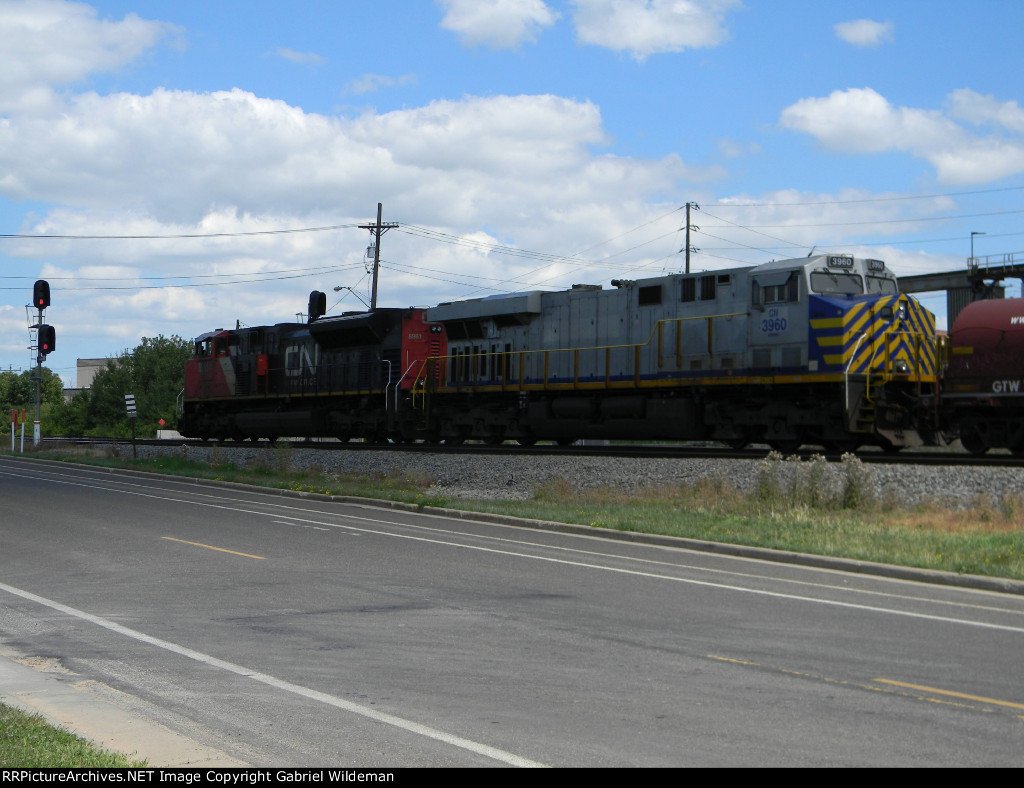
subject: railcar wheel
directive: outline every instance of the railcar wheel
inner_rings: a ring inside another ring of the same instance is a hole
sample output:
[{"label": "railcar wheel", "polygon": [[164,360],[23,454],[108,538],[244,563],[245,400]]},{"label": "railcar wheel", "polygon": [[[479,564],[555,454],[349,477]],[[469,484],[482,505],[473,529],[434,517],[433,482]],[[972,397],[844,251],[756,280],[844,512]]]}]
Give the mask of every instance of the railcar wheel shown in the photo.
[{"label": "railcar wheel", "polygon": [[572,446],[576,443],[578,439],[574,438],[558,438],[556,441],[557,445],[564,447]]},{"label": "railcar wheel", "polygon": [[767,442],[770,448],[782,454],[790,454],[797,451],[802,446],[802,442],[798,439],[790,439],[786,440],[771,440]]},{"label": "railcar wheel", "polygon": [[731,449],[738,451],[744,449],[749,445],[749,441],[744,438],[736,438],[723,441],[723,443]]},{"label": "railcar wheel", "polygon": [[521,437],[516,439],[516,441],[519,445],[526,446],[531,446],[535,445],[537,441],[536,437],[531,436],[529,437]]}]

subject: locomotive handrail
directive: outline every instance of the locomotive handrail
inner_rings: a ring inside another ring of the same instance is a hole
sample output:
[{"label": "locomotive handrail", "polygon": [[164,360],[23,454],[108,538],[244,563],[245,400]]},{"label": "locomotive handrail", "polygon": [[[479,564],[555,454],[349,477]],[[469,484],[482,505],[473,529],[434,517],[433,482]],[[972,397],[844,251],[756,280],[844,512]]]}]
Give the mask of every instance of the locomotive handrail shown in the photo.
[{"label": "locomotive handrail", "polygon": [[[394,412],[397,418],[399,406],[399,395],[401,384],[409,373],[417,363],[417,360],[413,360],[408,367],[395,384],[394,389]],[[385,389],[385,394],[387,391],[387,386]],[[389,379],[390,377],[390,369],[389,371]]]},{"label": "locomotive handrail", "polygon": [[[856,357],[858,349],[863,341],[867,336],[867,332],[862,332],[851,354],[850,358],[844,371],[844,384],[846,407],[847,414],[850,410],[849,387],[849,382],[850,370]],[[868,386],[870,386],[870,374],[869,378]],[[868,390],[866,389],[866,395]],[[870,372],[870,363],[869,370]]]},{"label": "locomotive handrail", "polygon": [[[894,371],[894,355],[892,351],[893,342],[902,336],[907,338],[911,356],[907,375],[920,384],[927,371],[922,356],[925,345],[929,343],[934,349],[935,357],[933,374],[938,375],[940,361],[939,357],[942,347],[941,338],[931,337],[924,332],[901,330],[884,331],[872,344],[871,354],[864,373],[865,383],[864,397],[871,402],[872,388],[886,383],[896,375],[905,374]],[[847,414],[850,412],[850,381],[851,369],[857,357],[860,346],[869,335],[865,330],[860,336],[851,352],[844,371],[844,391]],[[880,369],[876,367],[876,360],[881,352],[883,356],[883,362]]]},{"label": "locomotive handrail", "polygon": [[[462,360],[470,360],[472,370],[478,369],[478,360],[489,357],[502,357],[502,388],[507,384],[508,372],[505,360],[510,357],[519,356],[518,378],[520,389],[524,384],[524,356],[544,354],[543,386],[547,387],[550,381],[550,353],[574,353],[572,380],[575,387],[579,381],[579,353],[590,351],[605,351],[605,377],[607,383],[610,373],[610,353],[614,350],[633,350],[634,382],[638,384],[640,373],[640,350],[653,345],[657,348],[658,365],[663,366],[663,342],[664,324],[677,323],[676,350],[677,359],[681,358],[681,324],[690,321],[706,321],[708,325],[708,355],[712,354],[713,333],[711,329],[712,321],[717,319],[747,316],[747,311],[709,315],[659,319],[645,342],[565,348],[554,348],[510,351],[449,354],[429,357],[425,359],[414,381],[414,390],[420,387],[420,380],[424,381],[422,387],[426,388],[426,377],[423,373],[431,362],[441,366],[441,378],[445,379],[449,361],[455,361],[457,370]],[[451,382],[458,390],[464,386],[475,387],[477,382],[471,373],[469,382],[457,379]]]}]

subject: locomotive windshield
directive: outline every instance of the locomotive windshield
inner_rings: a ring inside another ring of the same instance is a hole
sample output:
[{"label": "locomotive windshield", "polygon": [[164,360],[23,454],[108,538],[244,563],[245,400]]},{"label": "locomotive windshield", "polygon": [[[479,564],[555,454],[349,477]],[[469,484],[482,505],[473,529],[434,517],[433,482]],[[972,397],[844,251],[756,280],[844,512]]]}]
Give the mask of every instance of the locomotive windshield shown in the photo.
[{"label": "locomotive windshield", "polygon": [[871,294],[895,295],[898,291],[897,284],[894,278],[869,275],[867,278],[867,292]]},{"label": "locomotive windshield", "polygon": [[860,295],[864,293],[864,286],[863,279],[860,275],[841,272],[820,271],[811,273],[810,280],[810,287],[813,292],[825,294],[852,295]]}]

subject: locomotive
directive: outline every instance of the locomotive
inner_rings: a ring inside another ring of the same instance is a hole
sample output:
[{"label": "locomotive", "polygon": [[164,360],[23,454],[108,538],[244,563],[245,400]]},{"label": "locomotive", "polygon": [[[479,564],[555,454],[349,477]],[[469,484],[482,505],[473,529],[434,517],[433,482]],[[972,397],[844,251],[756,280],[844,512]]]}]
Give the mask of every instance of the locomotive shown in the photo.
[{"label": "locomotive", "polygon": [[983,454],[991,448],[1008,448],[1016,455],[1024,455],[1024,299],[1014,299],[977,301],[966,306],[957,317],[950,332],[948,369],[944,377],[941,400],[944,429],[948,432],[958,431],[962,446],[972,453]]},{"label": "locomotive", "polygon": [[737,447],[759,442],[789,452],[806,443],[847,451],[868,443],[891,449],[934,442],[941,426],[939,414],[941,348],[932,314],[897,288],[896,278],[880,260],[823,254],[713,272],[612,281],[612,288],[583,284],[559,292],[529,291],[408,309],[385,308],[323,317],[323,294],[311,294],[309,322],[210,332],[198,338],[187,366],[179,430],[186,437],[228,439],[331,436],[343,440],[534,442],[542,439],[568,444],[580,439],[715,440]]}]

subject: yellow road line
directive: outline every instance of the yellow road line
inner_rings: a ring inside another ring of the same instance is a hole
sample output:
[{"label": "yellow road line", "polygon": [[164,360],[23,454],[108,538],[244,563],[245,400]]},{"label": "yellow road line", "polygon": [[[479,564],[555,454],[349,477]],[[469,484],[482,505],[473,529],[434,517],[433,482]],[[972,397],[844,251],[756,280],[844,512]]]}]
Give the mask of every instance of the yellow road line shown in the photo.
[{"label": "yellow road line", "polygon": [[1018,709],[1024,709],[1024,704],[1004,701],[952,691],[880,678],[876,678],[874,682],[910,689],[969,700],[1011,708]]},{"label": "yellow road line", "polygon": [[191,545],[244,557],[252,558],[258,560],[266,560],[264,557],[238,552],[226,549],[203,544],[169,537],[160,537],[163,539]]}]

